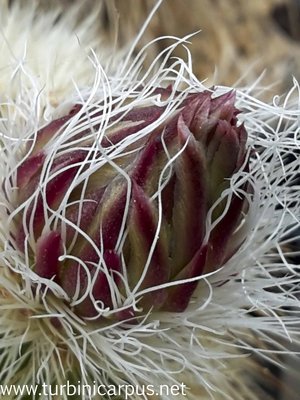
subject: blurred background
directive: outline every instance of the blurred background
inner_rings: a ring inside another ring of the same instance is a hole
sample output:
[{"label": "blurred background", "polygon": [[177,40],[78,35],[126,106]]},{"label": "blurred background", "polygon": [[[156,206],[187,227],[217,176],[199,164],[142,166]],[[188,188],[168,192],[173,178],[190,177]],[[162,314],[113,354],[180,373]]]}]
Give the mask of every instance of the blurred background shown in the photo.
[{"label": "blurred background", "polygon": [[[201,31],[192,38],[189,48],[193,56],[194,72],[200,80],[206,79],[207,85],[220,84],[231,86],[249,84],[255,81],[264,72],[261,84],[265,87],[269,87],[273,94],[282,92],[291,86],[293,75],[300,81],[300,0],[164,0],[151,22],[138,46],[137,50],[151,40],[159,36],[172,35],[182,37],[194,32]],[[149,13],[157,1],[155,0],[36,0],[40,7],[47,9],[63,5],[65,13],[73,3],[79,4],[80,8],[79,19],[83,18],[100,5],[99,20],[99,34],[106,37],[107,42],[122,47],[135,37]],[[159,42],[151,48],[152,54],[149,54],[149,60],[171,42],[166,40]],[[179,46],[173,55],[185,57],[185,52]],[[16,2],[27,2],[27,0],[10,0]]]},{"label": "blurred background", "polygon": [[[291,85],[292,75],[300,79],[300,0],[165,0],[152,20],[140,46],[157,36],[172,35],[182,37],[196,31],[202,30],[191,39],[192,43],[189,47],[193,57],[194,71],[200,80],[208,79],[208,84],[223,84],[231,86],[252,83],[265,71],[262,83],[265,87],[271,85],[276,92],[281,92]],[[135,36],[147,15],[156,2],[152,0],[117,0],[107,2],[112,5],[114,3],[119,15],[119,44],[123,45],[131,38]],[[163,45],[169,45],[168,40],[158,43],[155,51],[160,53]],[[179,46],[174,55],[185,57],[184,50]],[[108,7],[107,21],[112,20],[112,7]]]}]

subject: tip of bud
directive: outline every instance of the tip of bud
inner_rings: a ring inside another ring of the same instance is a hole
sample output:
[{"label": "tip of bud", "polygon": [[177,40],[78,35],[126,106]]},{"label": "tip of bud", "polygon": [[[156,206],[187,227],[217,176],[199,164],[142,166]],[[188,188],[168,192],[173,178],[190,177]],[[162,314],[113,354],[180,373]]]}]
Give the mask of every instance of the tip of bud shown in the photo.
[{"label": "tip of bud", "polygon": [[40,276],[44,278],[50,279],[54,279],[58,277],[60,263],[59,258],[63,253],[63,245],[60,233],[55,231],[50,231],[50,232],[42,234],[38,240],[37,239],[35,254],[36,254],[35,261],[35,265],[34,269],[36,273]]}]

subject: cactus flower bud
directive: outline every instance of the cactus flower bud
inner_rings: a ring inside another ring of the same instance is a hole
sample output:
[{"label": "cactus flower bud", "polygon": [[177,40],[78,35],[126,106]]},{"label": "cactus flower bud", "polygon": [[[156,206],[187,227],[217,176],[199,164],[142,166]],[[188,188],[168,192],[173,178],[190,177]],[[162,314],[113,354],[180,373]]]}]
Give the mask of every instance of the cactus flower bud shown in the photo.
[{"label": "cactus flower bud", "polygon": [[[300,337],[299,267],[300,209],[299,184],[299,83],[295,80],[287,94],[278,96],[269,104],[262,102],[262,85],[235,89],[217,87],[213,92],[206,89],[193,73],[194,59],[187,46],[193,35],[180,38],[171,35],[148,42],[145,31],[162,1],[158,0],[132,43],[119,52],[99,31],[98,24],[114,14],[109,2],[89,2],[95,4],[82,19],[82,2],[74,1],[68,13],[53,7],[43,14],[35,2],[1,1],[0,168],[0,392],[3,398],[30,398],[55,400],[59,398],[102,399],[169,399],[175,397],[193,400],[247,399],[258,400],[278,394],[278,378],[287,362],[295,357]],[[162,52],[151,60],[151,52],[159,48]],[[146,39],[147,44],[139,51],[137,46]],[[177,49],[187,60],[175,57]],[[149,68],[145,68],[144,61],[150,59]]]},{"label": "cactus flower bud", "polygon": [[[133,105],[126,113],[116,112],[110,117],[107,126],[103,126],[102,111],[93,110],[85,111],[77,105],[71,110],[70,114],[55,120],[40,130],[27,146],[27,154],[17,171],[17,205],[21,211],[16,216],[18,228],[15,237],[18,248],[29,253],[34,271],[43,278],[54,279],[66,292],[75,311],[82,317],[99,317],[104,309],[115,310],[114,318],[123,319],[151,309],[180,312],[185,310],[197,285],[197,277],[221,267],[232,255],[235,249],[231,242],[232,235],[242,221],[246,201],[242,196],[220,197],[229,187],[232,176],[242,168],[247,168],[245,128],[237,122],[237,110],[234,105],[235,95],[232,91],[214,99],[210,92],[190,93],[165,119],[164,114],[171,88],[156,90],[165,105],[149,104],[142,107]],[[137,307],[128,304],[131,297],[136,299]],[[82,128],[88,118],[90,129]],[[72,131],[69,124],[76,126]]]}]

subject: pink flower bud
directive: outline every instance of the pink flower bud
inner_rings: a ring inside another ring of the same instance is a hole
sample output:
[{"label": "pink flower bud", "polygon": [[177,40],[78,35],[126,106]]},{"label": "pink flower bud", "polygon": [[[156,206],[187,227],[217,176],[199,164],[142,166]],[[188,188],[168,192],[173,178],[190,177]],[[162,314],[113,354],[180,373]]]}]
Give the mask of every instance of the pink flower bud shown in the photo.
[{"label": "pink flower bud", "polygon": [[[102,113],[98,112],[93,114],[97,121],[90,130],[78,128],[76,135],[68,138],[67,126],[76,117],[79,123],[87,117],[78,106],[68,115],[52,122],[38,132],[35,142],[17,172],[18,206],[24,205],[18,220],[20,228],[15,241],[23,252],[26,234],[37,245],[31,250],[35,272],[42,277],[55,280],[66,291],[78,314],[84,317],[100,316],[103,309],[118,310],[131,297],[136,296],[138,310],[146,311],[151,308],[177,312],[185,310],[197,285],[197,277],[221,267],[232,254],[233,248],[229,244],[233,233],[242,219],[246,200],[233,194],[229,206],[220,196],[229,187],[232,176],[246,165],[246,131],[242,125],[238,126],[233,91],[214,99],[209,92],[189,94],[167,118],[162,118],[167,107],[153,104],[142,107],[133,106],[127,113],[116,113],[109,120],[106,128],[101,126]],[[63,134],[65,150],[52,150],[51,144],[59,141]],[[126,310],[115,312],[116,319],[134,315],[130,307]],[[163,99],[167,102],[170,89],[158,89]],[[92,130],[103,133],[96,140]],[[149,129],[144,136],[136,135],[144,129]],[[112,151],[119,151],[117,157],[111,158]]]}]

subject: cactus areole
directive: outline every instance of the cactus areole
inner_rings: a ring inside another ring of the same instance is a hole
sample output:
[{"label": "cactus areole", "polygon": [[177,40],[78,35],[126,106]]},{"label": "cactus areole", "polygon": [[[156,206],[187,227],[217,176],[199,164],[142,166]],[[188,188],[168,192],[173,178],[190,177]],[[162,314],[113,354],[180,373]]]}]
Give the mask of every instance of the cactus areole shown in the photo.
[{"label": "cactus areole", "polygon": [[[23,255],[29,258],[33,270],[39,277],[53,280],[67,293],[71,309],[82,318],[101,318],[105,321],[105,312],[110,311],[110,319],[123,320],[154,310],[181,312],[187,308],[202,275],[222,267],[232,257],[243,241],[236,233],[247,212],[246,197],[230,190],[231,179],[237,171],[248,168],[246,149],[247,134],[243,125],[238,123],[234,91],[215,97],[208,91],[181,96],[181,91],[171,97],[172,87],[156,89],[147,102],[141,105],[126,98],[126,104],[102,103],[85,109],[84,105],[76,104],[67,115],[57,118],[40,129],[27,140],[15,177],[17,190],[14,221],[16,246]],[[245,194],[247,188],[240,185]]]}]

